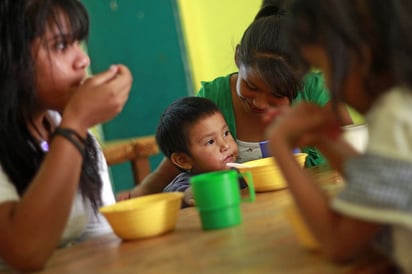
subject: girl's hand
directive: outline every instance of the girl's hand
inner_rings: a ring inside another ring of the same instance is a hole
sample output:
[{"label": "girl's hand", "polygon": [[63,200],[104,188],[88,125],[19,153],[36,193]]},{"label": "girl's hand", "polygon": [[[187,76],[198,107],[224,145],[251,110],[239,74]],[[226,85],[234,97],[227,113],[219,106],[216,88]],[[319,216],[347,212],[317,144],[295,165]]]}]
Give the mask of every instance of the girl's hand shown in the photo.
[{"label": "girl's hand", "polygon": [[290,111],[290,107],[285,105],[286,106],[274,107],[267,107],[269,108],[265,109],[265,112],[263,116],[263,121],[268,124],[274,121],[277,117],[282,115]]},{"label": "girl's hand", "polygon": [[[297,147],[301,147],[311,145],[313,146],[328,139],[336,139],[340,134],[340,129],[339,125],[335,119],[331,118],[334,115],[329,115],[324,109],[316,105],[308,103],[301,103],[288,110],[282,109],[278,110],[274,115],[275,119],[267,128],[266,133],[268,140],[275,140],[282,143],[291,149]],[[270,113],[264,118],[268,119],[271,115]]]},{"label": "girl's hand", "polygon": [[124,191],[118,192],[116,196],[116,200],[119,201],[127,200],[131,198],[132,198],[131,190],[128,190]]},{"label": "girl's hand", "polygon": [[118,192],[116,196],[116,200],[119,201],[125,200],[137,197],[146,195],[151,193],[145,193],[143,190],[141,182],[139,185],[132,189]]},{"label": "girl's hand", "polygon": [[289,151],[296,147],[314,146],[318,148],[327,159],[332,166],[342,173],[343,164],[347,158],[358,154],[341,136],[342,130],[336,116],[328,110],[312,104],[306,103],[301,103],[288,111],[276,116],[276,118],[268,127],[266,131],[266,136],[270,143],[270,148],[273,155],[279,155],[280,151],[285,149]]},{"label": "girl's hand", "polygon": [[86,79],[82,85],[74,89],[72,95],[67,103],[63,113],[63,118],[62,125],[86,131],[89,128],[97,124],[105,122],[115,117],[123,108],[128,98],[132,82],[132,77],[128,68],[122,65],[113,65],[106,71]]}]

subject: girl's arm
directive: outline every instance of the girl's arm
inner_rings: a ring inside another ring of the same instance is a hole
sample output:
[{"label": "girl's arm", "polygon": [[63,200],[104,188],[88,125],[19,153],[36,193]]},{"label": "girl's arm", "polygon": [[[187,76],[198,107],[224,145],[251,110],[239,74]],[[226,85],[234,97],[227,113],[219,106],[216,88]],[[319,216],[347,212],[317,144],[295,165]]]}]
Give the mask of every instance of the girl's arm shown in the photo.
[{"label": "girl's arm", "polygon": [[[70,213],[74,197],[77,192],[82,162],[82,156],[74,145],[64,137],[60,135],[56,135],[51,142],[48,153],[28,188],[19,201],[4,202],[0,204],[0,257],[11,266],[20,270],[36,270],[41,269],[58,245]],[[60,127],[73,129],[85,138],[88,128],[115,116],[122,108],[126,100],[131,84],[131,75],[125,67],[117,66],[88,80],[80,87],[75,90],[64,110]]]},{"label": "girl's arm", "polygon": [[334,105],[333,107],[332,102],[329,101],[324,107],[326,111],[330,112],[331,113],[337,112],[339,116],[340,125],[343,126],[353,124],[353,121],[351,116],[346,105],[344,104],[339,104],[336,111],[334,109]]},{"label": "girl's arm", "polygon": [[180,172],[165,156],[162,161],[155,170],[146,176],[136,187],[131,190],[123,191],[119,192],[116,196],[117,201],[124,200],[149,194],[162,192],[165,187],[177,176]]},{"label": "girl's arm", "polygon": [[42,268],[57,246],[69,215],[74,196],[77,190],[82,160],[82,156],[71,143],[60,136],[56,136],[49,148],[49,152],[31,184],[19,201],[8,202],[0,204],[0,219],[1,225],[0,232],[0,257],[10,265],[20,270],[36,270]]},{"label": "girl's arm", "polygon": [[[165,187],[181,172],[166,158],[164,158],[157,168],[154,171],[144,178],[144,180],[130,192],[130,197],[135,197],[144,195],[154,193],[162,192]],[[121,196],[117,196],[118,200],[123,198]]]},{"label": "girl's arm", "polygon": [[331,139],[332,134],[328,128],[330,124],[329,117],[322,109],[316,106],[303,103],[288,112],[281,115],[268,127],[267,134],[272,152],[288,183],[291,192],[298,207],[311,230],[320,243],[325,254],[331,258],[337,260],[348,259],[364,249],[380,228],[379,225],[348,217],[333,211],[329,205],[329,199],[309,174],[299,166],[291,152],[292,148],[300,144],[312,144],[328,140],[327,144],[322,146],[325,156],[332,157],[335,165],[341,166],[344,161],[353,154],[353,150],[346,151],[341,142]]}]

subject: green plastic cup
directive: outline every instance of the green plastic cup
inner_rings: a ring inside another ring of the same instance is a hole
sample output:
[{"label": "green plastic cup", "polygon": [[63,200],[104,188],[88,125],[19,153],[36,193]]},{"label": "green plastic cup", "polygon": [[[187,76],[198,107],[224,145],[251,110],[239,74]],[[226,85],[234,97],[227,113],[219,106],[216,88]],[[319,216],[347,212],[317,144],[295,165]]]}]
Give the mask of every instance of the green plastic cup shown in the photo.
[{"label": "green plastic cup", "polygon": [[[207,230],[217,229],[239,225],[242,221],[240,202],[247,201],[251,202],[255,200],[255,194],[252,177],[250,172],[244,172],[240,173],[235,170],[225,170],[205,173],[193,176],[190,180],[192,188],[193,195],[197,209],[199,213],[203,229]],[[241,198],[239,180],[242,175],[246,175],[247,179],[249,192],[249,196],[245,198]]]}]

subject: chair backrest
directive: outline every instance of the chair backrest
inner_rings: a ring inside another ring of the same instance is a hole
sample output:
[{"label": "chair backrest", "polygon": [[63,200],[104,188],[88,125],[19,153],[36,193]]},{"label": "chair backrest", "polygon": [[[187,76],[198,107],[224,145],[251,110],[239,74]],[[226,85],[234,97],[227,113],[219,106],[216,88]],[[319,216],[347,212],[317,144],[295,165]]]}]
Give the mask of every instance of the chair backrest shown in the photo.
[{"label": "chair backrest", "polygon": [[159,153],[159,149],[156,142],[154,134],[149,136],[137,137],[136,138],[111,141],[107,142],[102,145],[104,154],[108,165],[113,165],[125,162],[130,160],[133,175],[135,183],[135,185],[139,184],[145,176],[146,176],[151,172],[151,168],[149,159],[150,157]]}]

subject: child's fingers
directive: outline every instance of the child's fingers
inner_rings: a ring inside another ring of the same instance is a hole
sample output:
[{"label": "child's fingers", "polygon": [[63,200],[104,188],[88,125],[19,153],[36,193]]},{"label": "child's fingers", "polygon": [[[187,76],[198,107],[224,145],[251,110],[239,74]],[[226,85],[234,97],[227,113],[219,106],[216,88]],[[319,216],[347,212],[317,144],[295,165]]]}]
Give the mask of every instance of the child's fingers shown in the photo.
[{"label": "child's fingers", "polygon": [[117,195],[116,200],[119,201],[126,200],[131,198],[131,192],[129,191],[122,191],[124,192],[119,192]]},{"label": "child's fingers", "polygon": [[266,109],[262,119],[263,119],[264,122],[269,123],[271,122],[279,116],[286,113],[290,108],[288,107],[270,107]]},{"label": "child's fingers", "polygon": [[118,72],[115,79],[114,77],[110,83],[111,86],[114,90],[123,91],[127,94],[129,93],[133,79],[131,74],[127,67],[120,65],[118,65]]},{"label": "child's fingers", "polygon": [[118,74],[119,70],[119,66],[117,65],[111,65],[109,69],[98,74],[94,75],[87,79],[86,79],[85,83],[90,83],[94,85],[99,85],[109,81],[115,77]]}]

